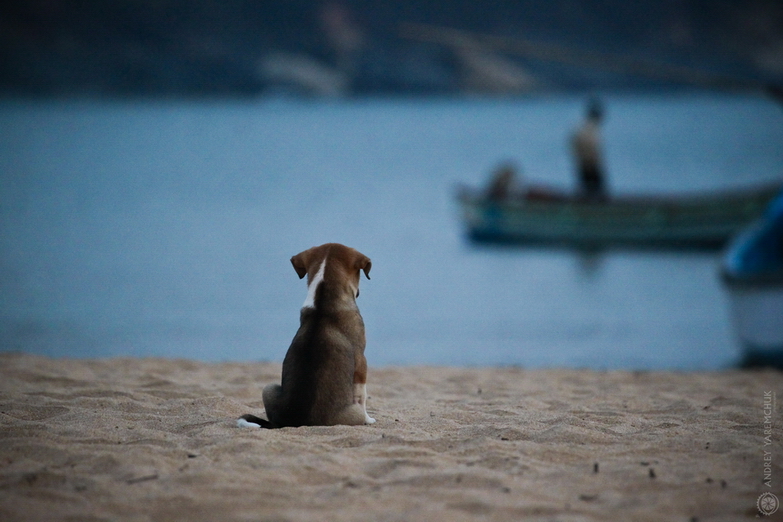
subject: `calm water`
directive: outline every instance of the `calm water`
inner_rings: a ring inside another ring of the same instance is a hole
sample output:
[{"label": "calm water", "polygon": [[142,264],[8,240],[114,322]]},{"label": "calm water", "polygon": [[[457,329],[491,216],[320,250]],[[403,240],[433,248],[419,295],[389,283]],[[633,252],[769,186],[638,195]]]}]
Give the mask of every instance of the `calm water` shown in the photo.
[{"label": "calm water", "polygon": [[[726,299],[716,277],[717,254],[614,252],[585,256],[563,250],[476,248],[464,241],[452,192],[457,182],[480,183],[501,160],[516,160],[529,178],[569,188],[573,181],[565,139],[581,116],[583,100],[577,97],[483,101],[215,102],[1,102],[0,116],[0,350],[18,350],[55,356],[159,356],[219,360],[281,360],[298,324],[298,310],[307,292],[288,262],[291,255],[316,244],[334,240],[355,247],[373,259],[372,281],[363,281],[359,304],[367,325],[369,364],[429,364],[708,369],[730,366],[740,354],[730,327]],[[709,96],[608,97],[605,136],[611,188],[614,192],[673,192],[750,185],[783,177],[783,108],[759,99]]]}]

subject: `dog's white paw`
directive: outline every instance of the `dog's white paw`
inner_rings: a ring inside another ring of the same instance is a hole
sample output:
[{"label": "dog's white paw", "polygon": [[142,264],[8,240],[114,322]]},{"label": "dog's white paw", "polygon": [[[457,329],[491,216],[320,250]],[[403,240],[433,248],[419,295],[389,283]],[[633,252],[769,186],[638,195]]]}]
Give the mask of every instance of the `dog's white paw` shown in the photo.
[{"label": "dog's white paw", "polygon": [[368,415],[366,415],[365,418],[365,424],[366,424],[370,425],[375,423],[376,421],[377,420],[373,418]]}]

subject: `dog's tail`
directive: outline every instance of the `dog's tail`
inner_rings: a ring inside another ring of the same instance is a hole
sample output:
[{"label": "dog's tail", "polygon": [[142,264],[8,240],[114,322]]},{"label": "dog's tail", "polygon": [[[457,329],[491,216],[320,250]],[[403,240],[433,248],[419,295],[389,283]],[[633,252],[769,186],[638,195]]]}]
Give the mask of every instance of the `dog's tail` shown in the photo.
[{"label": "dog's tail", "polygon": [[237,427],[254,428],[258,428],[273,429],[276,427],[272,423],[265,419],[255,416],[251,414],[245,414],[240,417],[237,421]]}]

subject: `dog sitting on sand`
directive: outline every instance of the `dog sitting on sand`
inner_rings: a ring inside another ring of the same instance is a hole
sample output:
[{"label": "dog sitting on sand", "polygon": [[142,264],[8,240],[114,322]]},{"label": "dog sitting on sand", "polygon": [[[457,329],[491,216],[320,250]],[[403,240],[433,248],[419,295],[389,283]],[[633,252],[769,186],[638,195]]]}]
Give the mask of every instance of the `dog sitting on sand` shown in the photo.
[{"label": "dog sitting on sand", "polygon": [[329,243],[303,251],[291,258],[291,262],[300,279],[307,275],[308,293],[300,313],[300,326],[284,358],[281,383],[267,385],[263,391],[263,399],[267,420],[246,413],[236,421],[240,427],[254,427],[275,428],[314,425],[352,425],[371,424],[376,421],[366,413],[366,399],[367,362],[364,353],[366,342],[364,324],[356,303],[359,292],[360,270],[369,279],[371,260],[356,250],[337,243]]}]

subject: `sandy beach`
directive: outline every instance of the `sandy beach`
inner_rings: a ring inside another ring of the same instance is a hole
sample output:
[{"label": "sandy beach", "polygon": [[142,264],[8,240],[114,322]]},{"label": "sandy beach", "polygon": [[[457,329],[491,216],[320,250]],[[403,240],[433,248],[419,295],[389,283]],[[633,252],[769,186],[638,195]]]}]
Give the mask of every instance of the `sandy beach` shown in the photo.
[{"label": "sandy beach", "polygon": [[[369,412],[379,422],[365,427],[315,427],[262,430],[236,428],[235,417],[248,412],[263,414],[261,386],[280,379],[279,363],[202,363],[185,360],[153,359],[68,360],[5,353],[0,356],[0,521],[267,521],[326,520],[422,521],[501,520],[579,521],[630,520],[734,521],[757,519],[757,498],[767,492],[783,497],[782,418],[776,392],[783,388],[783,374],[771,371],[732,371],[709,373],[627,372],[430,367],[369,368]],[[772,421],[771,444],[765,446],[765,421]],[[762,519],[783,520],[783,510]]]}]

